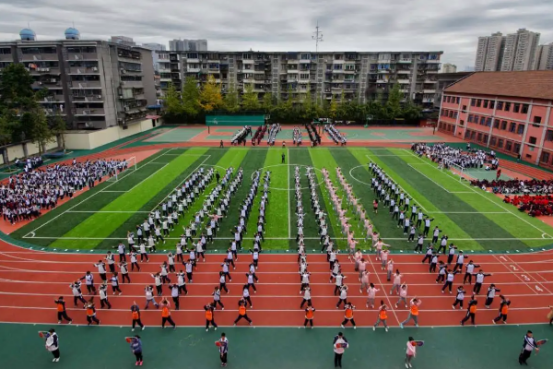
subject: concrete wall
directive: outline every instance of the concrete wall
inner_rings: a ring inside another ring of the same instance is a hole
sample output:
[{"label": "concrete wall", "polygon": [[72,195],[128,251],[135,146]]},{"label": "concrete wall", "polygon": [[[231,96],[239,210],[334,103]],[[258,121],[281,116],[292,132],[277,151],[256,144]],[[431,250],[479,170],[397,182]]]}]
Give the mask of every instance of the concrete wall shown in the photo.
[{"label": "concrete wall", "polygon": [[[7,159],[9,162],[13,162],[17,159],[25,158],[25,153],[24,144],[16,144],[6,148]],[[27,156],[31,156],[35,155],[39,153],[39,149],[37,144],[30,142],[26,144]],[[46,151],[52,150],[58,147],[57,141],[53,141],[46,144],[45,147]],[[3,155],[0,155],[0,165],[5,164],[5,161]]]},{"label": "concrete wall", "polygon": [[74,131],[64,134],[66,149],[74,149],[87,150],[94,149],[98,147],[132,135],[147,131],[153,128],[151,119],[146,119],[139,122],[129,125],[127,129],[123,130],[120,126],[117,126],[95,131]]}]

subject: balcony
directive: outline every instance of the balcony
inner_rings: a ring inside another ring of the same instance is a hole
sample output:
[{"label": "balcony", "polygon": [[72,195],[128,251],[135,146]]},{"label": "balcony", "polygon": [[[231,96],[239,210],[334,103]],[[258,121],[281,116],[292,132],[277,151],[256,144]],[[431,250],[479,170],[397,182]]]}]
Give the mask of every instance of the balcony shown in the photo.
[{"label": "balcony", "polygon": [[105,115],[105,110],[102,108],[75,108],[75,113],[73,113],[77,116],[97,115]]},{"label": "balcony", "polygon": [[69,74],[97,74],[99,73],[99,69],[96,67],[72,67],[70,68],[69,69]]},{"label": "balcony", "polygon": [[422,71],[425,73],[430,74],[436,74],[438,73],[438,69],[426,69]]},{"label": "balcony", "polygon": [[0,54],[0,61],[13,61],[13,54]]},{"label": "balcony", "polygon": [[425,94],[435,94],[436,90],[434,89],[424,89],[423,92]]},{"label": "balcony", "polygon": [[103,96],[101,95],[90,95],[86,94],[88,95],[73,95],[71,96],[73,100],[74,103],[95,102],[99,102],[103,101]]},{"label": "balcony", "polygon": [[20,62],[31,61],[58,61],[58,57],[57,53],[48,53],[26,54],[20,53],[20,57],[19,60]]},{"label": "balcony", "polygon": [[60,73],[60,68],[58,67],[46,67],[42,68],[29,69],[30,74],[35,75],[48,75],[46,74],[59,75]]},{"label": "balcony", "polygon": [[253,65],[255,61],[252,59],[240,59],[244,65],[245,64]]},{"label": "balcony", "polygon": [[191,64],[200,63],[200,59],[196,58],[188,58],[187,57],[186,62]]},{"label": "balcony", "polygon": [[61,94],[57,94],[53,95],[51,95],[44,97],[41,101],[40,99],[39,103],[49,103],[64,102],[64,96]]},{"label": "balcony", "polygon": [[101,82],[99,81],[74,81],[70,82],[70,87],[73,88],[83,88],[81,89],[90,88],[101,88]]},{"label": "balcony", "polygon": [[378,62],[380,64],[389,64],[391,63],[391,59],[379,59]]},{"label": "balcony", "polygon": [[403,64],[407,64],[412,63],[412,59],[402,58],[397,61],[397,62]]},{"label": "balcony", "polygon": [[201,69],[200,67],[187,67],[187,73],[200,73]]},{"label": "balcony", "polygon": [[440,62],[440,59],[429,59],[425,61],[429,64],[440,64],[441,60]]},{"label": "balcony", "polygon": [[398,71],[397,69],[397,74],[411,74],[411,70],[407,69],[399,69]]},{"label": "balcony", "polygon": [[[121,81],[121,86],[127,88],[142,88],[144,87],[142,81]],[[171,78],[170,79],[171,81]]]},{"label": "balcony", "polygon": [[67,60],[98,60],[98,54],[96,53],[68,53],[67,56]]},{"label": "balcony", "polygon": [[409,84],[410,82],[410,80],[408,79],[398,79],[398,83],[401,84]]},{"label": "balcony", "polygon": [[380,69],[379,68],[378,73],[382,74],[386,74],[390,73],[390,71],[386,69]]},{"label": "balcony", "polygon": [[434,101],[434,99],[432,98],[423,98],[422,101],[424,103],[433,103]]},{"label": "balcony", "polygon": [[299,63],[303,64],[307,64],[311,63],[311,59],[299,59]]}]

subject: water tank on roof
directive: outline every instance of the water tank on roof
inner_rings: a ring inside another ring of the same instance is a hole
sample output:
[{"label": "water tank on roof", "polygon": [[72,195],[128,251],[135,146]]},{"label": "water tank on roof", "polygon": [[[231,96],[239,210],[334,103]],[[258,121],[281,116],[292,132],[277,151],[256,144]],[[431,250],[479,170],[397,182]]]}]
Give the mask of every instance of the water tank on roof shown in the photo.
[{"label": "water tank on roof", "polygon": [[21,40],[29,41],[33,41],[36,40],[36,35],[34,31],[28,28],[25,28],[21,30],[20,33]]},{"label": "water tank on roof", "polygon": [[72,27],[65,29],[65,38],[69,40],[79,40],[80,38],[80,32],[76,29]]}]

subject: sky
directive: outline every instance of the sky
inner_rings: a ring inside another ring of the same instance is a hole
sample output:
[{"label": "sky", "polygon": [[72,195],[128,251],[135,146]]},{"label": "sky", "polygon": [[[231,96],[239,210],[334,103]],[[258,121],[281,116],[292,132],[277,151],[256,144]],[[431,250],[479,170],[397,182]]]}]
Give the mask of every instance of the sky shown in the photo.
[{"label": "sky", "polygon": [[28,0],[22,1],[0,0],[0,41],[16,40],[20,30],[28,25],[35,31],[39,40],[61,39],[66,28],[74,25],[80,31],[82,39],[107,39],[114,34],[132,37],[138,43],[167,43],[172,39],[208,39],[208,50],[303,51],[315,51],[315,42],[311,39],[318,21],[324,40],[319,45],[319,51],[443,51],[442,63],[454,63],[460,71],[474,65],[477,37],[500,31],[505,34],[524,28],[541,33],[540,44],[549,43],[553,41],[553,0],[389,0],[385,1],[365,0],[163,0]]}]

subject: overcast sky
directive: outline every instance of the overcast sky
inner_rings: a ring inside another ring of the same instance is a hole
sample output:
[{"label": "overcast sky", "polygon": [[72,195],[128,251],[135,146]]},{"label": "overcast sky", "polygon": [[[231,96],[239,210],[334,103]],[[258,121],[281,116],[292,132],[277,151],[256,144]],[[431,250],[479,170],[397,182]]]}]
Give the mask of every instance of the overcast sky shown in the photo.
[{"label": "overcast sky", "polygon": [[441,61],[457,64],[459,71],[474,64],[477,37],[495,32],[512,33],[519,28],[526,28],[541,33],[540,44],[552,42],[553,18],[553,0],[383,0],[233,0],[89,0],[0,0],[0,40],[17,40],[19,30],[30,24],[40,40],[63,38],[63,31],[74,22],[83,39],[107,39],[112,35],[131,36],[138,43],[155,42],[166,44],[173,38],[208,39],[208,50],[248,50],[273,51],[316,50],[311,36],[318,20],[325,41],[319,45],[321,51],[405,51],[414,50],[445,51]]}]

